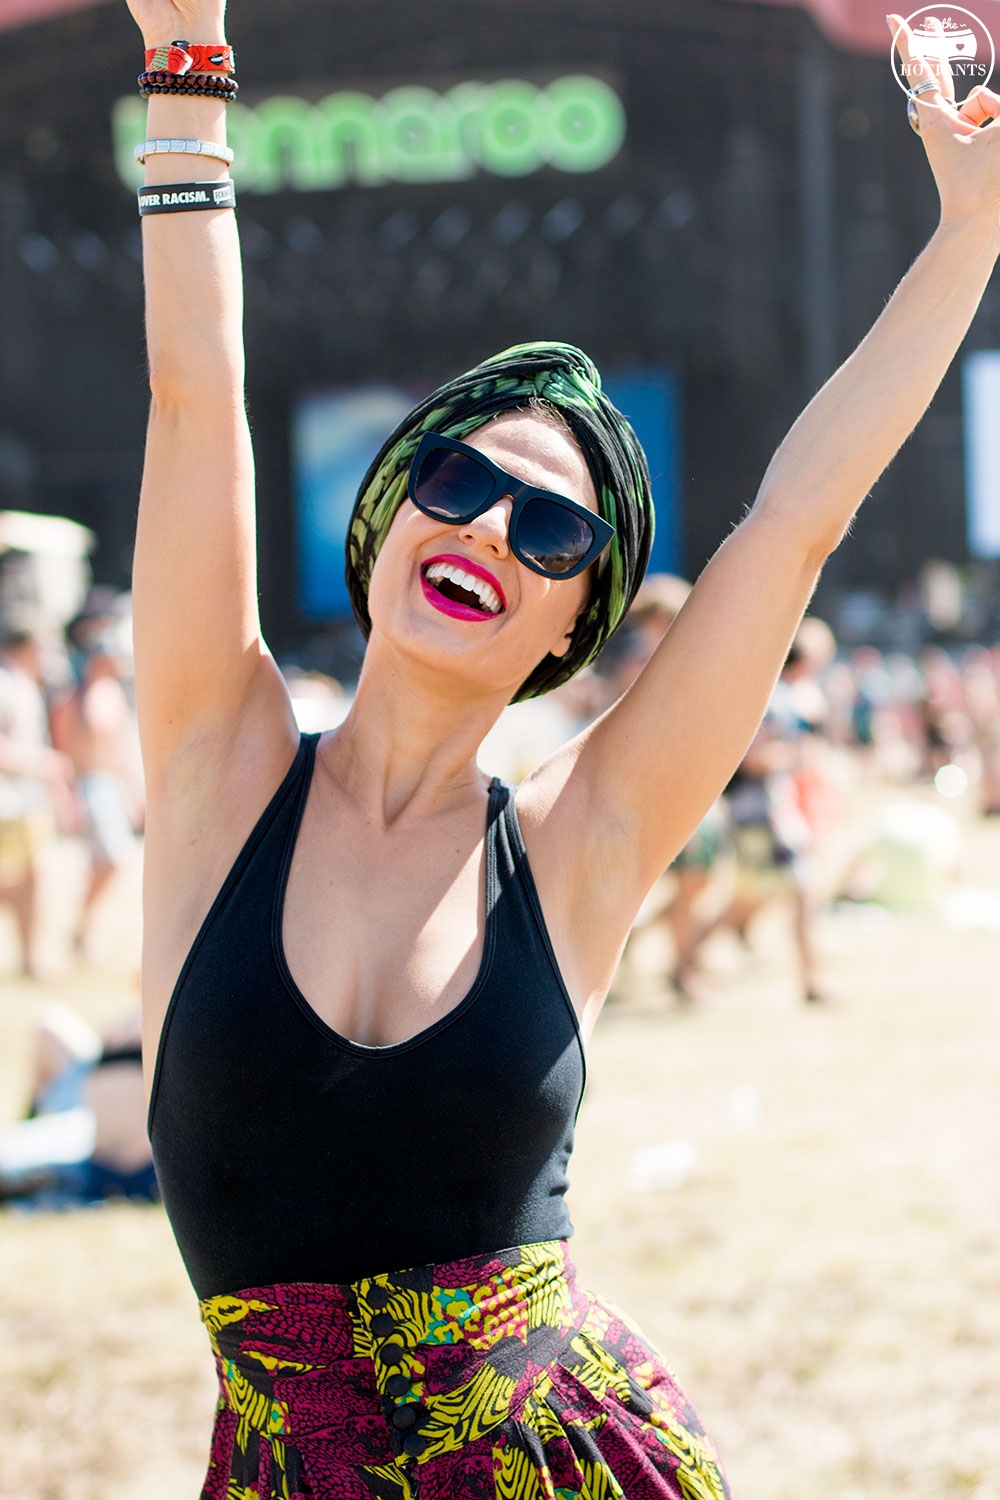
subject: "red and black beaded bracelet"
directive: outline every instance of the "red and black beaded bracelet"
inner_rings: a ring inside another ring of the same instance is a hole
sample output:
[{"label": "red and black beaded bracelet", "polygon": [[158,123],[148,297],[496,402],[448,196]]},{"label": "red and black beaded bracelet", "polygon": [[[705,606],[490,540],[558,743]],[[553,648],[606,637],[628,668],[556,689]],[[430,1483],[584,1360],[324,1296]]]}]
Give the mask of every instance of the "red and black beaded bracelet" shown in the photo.
[{"label": "red and black beaded bracelet", "polygon": [[185,75],[159,70],[143,72],[138,79],[139,92],[144,97],[161,94],[188,96],[213,97],[229,102],[235,99],[240,87],[234,78],[220,74],[207,74]]}]

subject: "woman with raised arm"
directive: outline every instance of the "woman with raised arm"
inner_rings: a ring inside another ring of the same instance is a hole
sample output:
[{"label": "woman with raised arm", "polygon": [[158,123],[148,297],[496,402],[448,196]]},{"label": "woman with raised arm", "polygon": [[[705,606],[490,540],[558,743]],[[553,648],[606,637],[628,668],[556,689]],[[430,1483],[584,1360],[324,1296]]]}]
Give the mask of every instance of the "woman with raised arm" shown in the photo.
[{"label": "woman with raised arm", "polygon": [[222,0],[128,0],[146,42],[150,107],[143,206],[152,407],[134,572],[137,678],[148,795],[144,993],[152,1140],[162,1193],[218,1359],[221,1394],[205,1497],[421,1497],[425,1500],[627,1496],[629,1500],[715,1500],[729,1493],[712,1446],[667,1369],[626,1319],[578,1286],[567,1250],[566,1171],[584,1076],[584,1051],[637,907],[735,769],[753,735],[819,570],[868,490],[919,419],[968,328],[1000,247],[1000,128],[979,129],[1000,107],[986,91],[956,110],[948,76],[915,71],[916,111],[943,201],[940,226],[869,336],[802,415],[774,458],[752,510],[717,553],[642,675],[610,711],[513,791],[479,773],[476,749],[508,701],[553,687],[591,659],[621,619],[642,578],[651,528],[648,476],[637,442],[582,353],[559,343],[522,346],[488,361],[423,402],[387,440],[362,486],[348,537],[348,582],[369,645],[353,709],[335,733],[299,737],[282,679],[260,636],[256,602],[252,456],[244,410],[239,251],[225,151],[225,101],[234,91]]}]

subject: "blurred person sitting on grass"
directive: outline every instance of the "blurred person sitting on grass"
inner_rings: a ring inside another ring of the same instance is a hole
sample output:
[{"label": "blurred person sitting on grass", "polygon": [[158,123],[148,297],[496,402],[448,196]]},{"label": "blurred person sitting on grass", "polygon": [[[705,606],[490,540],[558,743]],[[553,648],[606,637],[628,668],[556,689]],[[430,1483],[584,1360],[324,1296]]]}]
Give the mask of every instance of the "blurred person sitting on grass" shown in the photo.
[{"label": "blurred person sitting on grass", "polygon": [[117,1198],[153,1201],[158,1197],[145,1121],[145,1099],[141,1062],[141,1021],[138,1013],[124,1019],[100,1036],[71,1008],[52,1002],[44,1005],[36,1032],[27,1118],[0,1132],[0,1197],[26,1207],[66,1207]]},{"label": "blurred person sitting on grass", "polygon": [[730,1493],[712,1443],[663,1361],[625,1317],[579,1285],[568,1249],[567,1171],[584,1078],[584,1051],[639,905],[727,783],[753,737],[821,568],[876,479],[919,420],[968,329],[1000,250],[1000,128],[979,131],[1000,98],[979,89],[958,113],[946,65],[911,64],[928,85],[918,109],[942,201],[941,224],[863,344],[819,393],[777,451],[752,509],[719,549],[634,684],[610,709],[513,789],[479,771],[476,750],[508,703],[556,687],[594,659],[635,598],[650,551],[650,475],[635,436],[582,351],[552,341],[516,346],[447,382],[402,420],[373,461],[349,523],[347,584],[368,644],[356,695],[342,727],[302,737],[258,620],[252,447],[245,406],[239,244],[224,156],[225,106],[206,69],[231,67],[220,0],[128,0],[148,48],[150,108],[143,225],[151,410],[134,567],[137,696],[147,789],[143,1005],[153,1150],[163,1196],[217,1360],[221,1389],[205,1496],[509,1496],[627,1494],[629,1500],[722,1500]]},{"label": "blurred person sitting on grass", "polygon": [[61,822],[71,814],[74,772],[71,760],[51,746],[43,682],[40,630],[31,611],[11,609],[0,626],[0,902],[13,910],[20,938],[22,971],[28,977],[36,977],[37,867],[38,852],[54,834],[56,814]]}]

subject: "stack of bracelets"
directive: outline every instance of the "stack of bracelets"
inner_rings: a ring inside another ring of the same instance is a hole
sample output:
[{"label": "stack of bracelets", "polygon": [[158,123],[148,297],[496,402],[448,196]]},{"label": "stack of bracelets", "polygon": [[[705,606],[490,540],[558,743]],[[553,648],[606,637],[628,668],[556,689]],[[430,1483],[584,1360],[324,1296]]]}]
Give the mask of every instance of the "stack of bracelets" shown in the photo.
[{"label": "stack of bracelets", "polygon": [[[234,76],[235,58],[232,48],[225,44],[205,45],[180,40],[145,51],[145,70],[137,79],[142,97],[162,94],[178,96],[217,98],[227,103],[236,98],[239,89]],[[236,207],[235,185],[228,179],[221,180],[149,185],[138,190],[138,203],[140,216]],[[148,156],[164,153],[194,155],[218,159],[229,165],[233,160],[233,152],[226,146],[195,139],[168,138],[143,141],[135,150],[135,160],[144,163]]]},{"label": "stack of bracelets", "polygon": [[193,44],[186,41],[175,41],[168,45],[146,50],[145,70],[138,78],[139,92],[144,97],[159,94],[212,97],[230,102],[238,96],[239,87],[234,77],[235,57],[231,47]]}]

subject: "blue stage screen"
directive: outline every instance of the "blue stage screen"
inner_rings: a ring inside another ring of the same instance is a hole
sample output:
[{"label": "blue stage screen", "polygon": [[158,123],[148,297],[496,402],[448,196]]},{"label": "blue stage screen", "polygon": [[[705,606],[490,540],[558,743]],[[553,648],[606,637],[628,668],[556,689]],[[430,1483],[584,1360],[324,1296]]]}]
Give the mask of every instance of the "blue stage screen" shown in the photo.
[{"label": "blue stage screen", "polygon": [[656,514],[655,538],[648,571],[662,573],[683,572],[682,445],[680,381],[672,370],[647,368],[607,375],[604,379],[604,387],[611,400],[630,420],[644,448],[650,469]]},{"label": "blue stage screen", "polygon": [[294,416],[293,443],[299,604],[302,615],[311,620],[327,620],[351,614],[351,608],[344,578],[344,541],[356,494],[372,459],[391,430],[413,405],[411,394],[388,386],[370,386],[341,391],[311,394],[299,400]]}]

